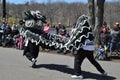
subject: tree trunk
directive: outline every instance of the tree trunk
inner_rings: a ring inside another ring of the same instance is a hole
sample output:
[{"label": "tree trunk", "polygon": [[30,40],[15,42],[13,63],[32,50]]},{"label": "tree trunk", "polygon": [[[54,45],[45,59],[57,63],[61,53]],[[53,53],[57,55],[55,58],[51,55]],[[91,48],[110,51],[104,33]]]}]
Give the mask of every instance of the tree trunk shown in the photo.
[{"label": "tree trunk", "polygon": [[104,9],[104,4],[105,0],[97,0],[96,9],[96,22],[94,32],[95,30],[95,40],[97,44],[99,44],[100,38],[100,27],[101,27],[103,23],[103,19]]},{"label": "tree trunk", "polygon": [[88,13],[90,24],[93,29],[95,28],[95,12],[94,5],[95,7],[94,3],[94,0],[88,0]]}]

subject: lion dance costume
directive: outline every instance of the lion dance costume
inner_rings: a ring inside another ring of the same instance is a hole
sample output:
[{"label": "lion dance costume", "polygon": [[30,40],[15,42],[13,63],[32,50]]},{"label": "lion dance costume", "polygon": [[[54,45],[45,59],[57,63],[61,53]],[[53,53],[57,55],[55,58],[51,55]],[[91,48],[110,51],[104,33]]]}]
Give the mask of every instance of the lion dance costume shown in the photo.
[{"label": "lion dance costume", "polygon": [[49,49],[60,49],[64,51],[71,51],[71,50],[74,46],[74,49],[78,50],[81,46],[86,44],[86,40],[88,40],[92,41],[94,38],[91,27],[89,23],[89,21],[88,16],[84,15],[83,15],[79,17],[75,26],[74,31],[72,31],[72,35],[69,39],[65,37],[66,38],[62,38],[58,35],[54,34],[49,34],[44,32],[43,29],[43,23],[46,23],[46,18],[45,16],[40,13],[42,12],[36,11],[27,11],[25,12],[26,18],[24,19],[25,25],[25,26],[21,32],[23,37],[25,38],[25,43],[24,54],[29,60],[33,62],[32,66],[34,66],[36,61],[36,59],[38,56],[39,50],[39,46],[42,46]]}]

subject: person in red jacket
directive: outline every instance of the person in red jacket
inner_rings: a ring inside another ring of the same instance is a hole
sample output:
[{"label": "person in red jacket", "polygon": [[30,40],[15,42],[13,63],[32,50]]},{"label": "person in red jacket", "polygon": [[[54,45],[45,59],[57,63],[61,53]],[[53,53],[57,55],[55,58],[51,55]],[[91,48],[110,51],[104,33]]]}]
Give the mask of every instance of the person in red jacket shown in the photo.
[{"label": "person in red jacket", "polygon": [[50,31],[50,27],[48,22],[44,27],[43,31],[47,33],[51,32]]}]

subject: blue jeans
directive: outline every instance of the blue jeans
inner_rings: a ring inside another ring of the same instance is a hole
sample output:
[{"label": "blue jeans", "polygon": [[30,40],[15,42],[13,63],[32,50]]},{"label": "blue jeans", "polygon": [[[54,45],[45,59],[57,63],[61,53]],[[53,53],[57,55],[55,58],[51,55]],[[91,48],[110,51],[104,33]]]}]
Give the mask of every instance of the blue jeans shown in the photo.
[{"label": "blue jeans", "polygon": [[2,34],[2,42],[6,41],[5,40],[5,34]]},{"label": "blue jeans", "polygon": [[119,43],[120,42],[111,42],[110,45],[110,52],[117,51],[118,51]]}]

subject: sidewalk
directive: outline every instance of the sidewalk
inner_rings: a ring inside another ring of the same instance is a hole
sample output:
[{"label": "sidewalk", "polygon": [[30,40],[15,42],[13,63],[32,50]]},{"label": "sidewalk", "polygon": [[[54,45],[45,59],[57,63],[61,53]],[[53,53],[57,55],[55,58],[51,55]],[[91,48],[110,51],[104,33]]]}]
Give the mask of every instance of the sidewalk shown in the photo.
[{"label": "sidewalk", "polygon": [[[51,54],[43,52],[40,52],[38,59],[37,66],[36,68],[32,68],[31,66],[31,62],[30,62],[25,58],[27,57],[22,56],[22,52],[21,50],[17,50],[12,48],[4,48],[0,47],[0,80],[77,80],[70,77],[73,73],[74,57],[66,56],[65,55]],[[120,71],[119,66],[120,68],[120,64],[119,62],[103,61],[99,61],[99,62],[102,66],[109,74],[109,76],[107,77],[102,77],[100,74],[92,64],[91,64],[87,59],[83,62],[82,67],[84,78],[83,80],[120,80]]]}]

